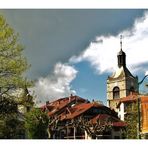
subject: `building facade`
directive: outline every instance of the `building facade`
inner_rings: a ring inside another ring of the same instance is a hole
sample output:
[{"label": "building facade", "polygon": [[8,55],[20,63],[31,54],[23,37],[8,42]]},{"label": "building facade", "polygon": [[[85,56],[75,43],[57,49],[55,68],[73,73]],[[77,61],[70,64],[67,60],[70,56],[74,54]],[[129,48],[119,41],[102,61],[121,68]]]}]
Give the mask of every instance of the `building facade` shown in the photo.
[{"label": "building facade", "polygon": [[[131,116],[135,116],[134,120],[137,122],[137,127],[136,127],[137,129],[138,125],[140,125],[140,129],[139,133],[143,139],[148,139],[148,96],[141,95],[132,93],[130,95],[126,97],[120,98],[120,100],[117,106],[118,117],[123,121],[126,121],[126,117],[130,115]],[[138,118],[140,120],[140,124],[138,120]],[[138,99],[139,101],[139,107],[138,104]],[[138,107],[139,109],[139,114],[138,111]]]},{"label": "building facade", "polygon": [[47,113],[50,119],[51,123],[49,123],[49,138],[52,139],[122,139],[122,133],[126,126],[126,123],[122,121],[118,118],[117,113],[104,105],[94,101],[93,102],[89,102],[88,100],[81,98],[77,96],[72,96],[64,98],[58,99],[52,102],[47,102],[47,104],[42,107],[42,111],[48,112]]},{"label": "building facade", "polygon": [[142,121],[141,128],[141,133],[145,139],[148,139],[148,96],[147,96],[140,97],[141,101],[140,99],[141,107],[140,105],[141,109],[141,123]]}]

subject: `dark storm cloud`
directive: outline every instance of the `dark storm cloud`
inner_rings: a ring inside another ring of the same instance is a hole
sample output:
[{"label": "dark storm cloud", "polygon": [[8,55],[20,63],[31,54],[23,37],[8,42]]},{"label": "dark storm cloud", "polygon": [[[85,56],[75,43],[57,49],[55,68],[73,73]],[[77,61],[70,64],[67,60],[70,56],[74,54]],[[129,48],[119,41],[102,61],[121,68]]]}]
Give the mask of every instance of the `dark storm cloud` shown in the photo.
[{"label": "dark storm cloud", "polygon": [[6,17],[7,21],[20,35],[21,40],[25,48],[25,54],[29,62],[32,66],[28,73],[28,76],[33,79],[36,79],[41,76],[46,76],[52,69],[54,65],[58,62],[67,62],[70,57],[77,54],[86,48],[90,42],[92,40],[98,35],[116,34],[120,31],[126,28],[131,27],[134,21],[135,17],[141,16],[143,14],[143,10],[59,10],[51,9],[49,10],[1,10],[0,13]]}]

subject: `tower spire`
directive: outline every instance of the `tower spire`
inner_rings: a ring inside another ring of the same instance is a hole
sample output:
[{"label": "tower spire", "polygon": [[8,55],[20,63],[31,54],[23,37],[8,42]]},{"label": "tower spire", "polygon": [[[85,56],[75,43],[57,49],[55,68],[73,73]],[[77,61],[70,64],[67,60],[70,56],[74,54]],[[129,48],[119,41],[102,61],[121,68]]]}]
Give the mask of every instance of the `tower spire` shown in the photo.
[{"label": "tower spire", "polygon": [[122,52],[122,41],[123,37],[124,36],[120,35],[120,49]]},{"label": "tower spire", "polygon": [[123,52],[122,47],[122,41],[123,37],[124,36],[120,35],[120,50],[117,56],[118,58],[118,66],[119,68],[123,66],[124,67],[126,67],[126,54]]}]

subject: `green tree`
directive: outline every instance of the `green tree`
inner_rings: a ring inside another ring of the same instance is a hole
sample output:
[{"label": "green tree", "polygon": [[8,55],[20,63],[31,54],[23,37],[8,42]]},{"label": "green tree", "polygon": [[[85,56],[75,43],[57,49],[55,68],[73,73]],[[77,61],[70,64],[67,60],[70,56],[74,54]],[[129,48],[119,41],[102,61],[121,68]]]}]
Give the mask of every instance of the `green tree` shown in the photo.
[{"label": "green tree", "polygon": [[[27,61],[25,57],[23,57],[22,53],[24,49],[22,45],[19,42],[19,36],[7,23],[4,17],[0,15],[0,138],[17,138],[17,134],[21,131],[25,129],[23,129],[23,124],[24,124],[21,120],[22,118],[19,113],[18,108],[18,100],[17,95],[14,95],[14,91],[15,93],[17,89],[28,87],[32,85],[32,82],[27,80],[24,76],[24,72],[31,66],[27,64]],[[24,99],[23,97],[22,100]]]},{"label": "green tree", "polygon": [[20,136],[24,135],[25,131],[24,126],[24,122],[23,122],[20,120],[19,119],[18,113],[17,104],[14,100],[10,100],[9,98],[6,98],[2,97],[4,98],[0,99],[0,138],[3,139],[10,139],[10,138],[12,139],[21,138]]},{"label": "green tree", "polygon": [[38,108],[34,108],[29,112],[27,112],[25,118],[26,118],[25,122],[25,126],[27,133],[27,137],[30,139],[47,139],[48,137],[48,127],[49,119],[47,113],[40,111],[42,110]]},{"label": "green tree", "polygon": [[24,78],[23,73],[28,69],[30,65],[27,64],[27,62],[26,58],[22,56],[22,53],[24,49],[23,47],[19,42],[18,34],[6,23],[6,21],[3,16],[0,16],[0,81],[1,95],[3,94],[7,94],[7,92],[13,89],[22,88],[24,88],[26,84],[28,87],[31,83]]},{"label": "green tree", "polygon": [[138,117],[138,105],[137,100],[136,102],[132,102],[131,104],[131,102],[127,104],[126,105],[126,109],[125,122],[127,123],[126,132],[125,134],[127,139],[137,139],[137,133]]}]

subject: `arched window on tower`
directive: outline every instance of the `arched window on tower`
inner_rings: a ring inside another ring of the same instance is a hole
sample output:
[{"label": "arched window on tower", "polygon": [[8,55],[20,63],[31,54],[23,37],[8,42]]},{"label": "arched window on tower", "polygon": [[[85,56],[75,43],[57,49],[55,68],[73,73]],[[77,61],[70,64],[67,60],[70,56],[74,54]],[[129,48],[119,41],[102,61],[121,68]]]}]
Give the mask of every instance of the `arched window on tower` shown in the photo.
[{"label": "arched window on tower", "polygon": [[117,99],[120,98],[120,91],[119,87],[114,87],[113,90],[113,99]]}]

